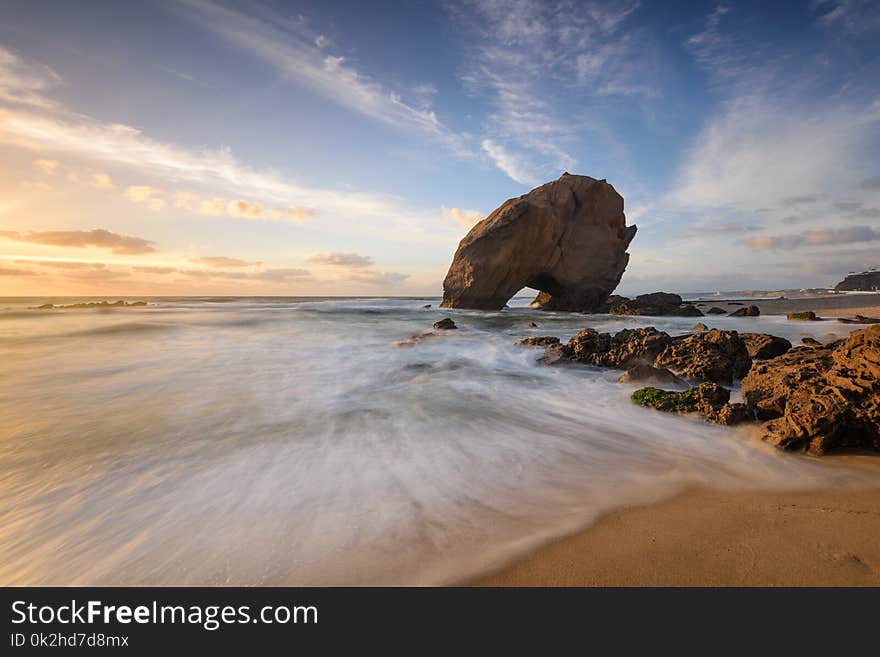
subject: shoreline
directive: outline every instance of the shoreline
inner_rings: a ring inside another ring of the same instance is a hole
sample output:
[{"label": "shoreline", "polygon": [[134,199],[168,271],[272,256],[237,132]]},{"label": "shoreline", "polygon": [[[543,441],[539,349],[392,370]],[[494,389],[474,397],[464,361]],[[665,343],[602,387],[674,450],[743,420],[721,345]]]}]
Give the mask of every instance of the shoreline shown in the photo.
[{"label": "shoreline", "polygon": [[736,300],[735,299],[694,301],[693,304],[704,312],[709,308],[717,306],[731,312],[744,306],[754,305],[758,307],[762,315],[784,315],[797,312],[814,311],[821,317],[826,316],[830,318],[849,317],[858,314],[873,317],[880,315],[880,293],[862,293],[860,294],[846,294],[778,299],[758,299]]},{"label": "shoreline", "polygon": [[[626,507],[604,514],[588,528],[546,544],[515,561],[462,583],[476,586],[879,586],[880,580],[880,476],[875,487],[841,488],[791,492],[690,488],[669,499],[652,504]],[[880,457],[860,456],[824,457],[839,465],[851,464],[880,473]]]}]

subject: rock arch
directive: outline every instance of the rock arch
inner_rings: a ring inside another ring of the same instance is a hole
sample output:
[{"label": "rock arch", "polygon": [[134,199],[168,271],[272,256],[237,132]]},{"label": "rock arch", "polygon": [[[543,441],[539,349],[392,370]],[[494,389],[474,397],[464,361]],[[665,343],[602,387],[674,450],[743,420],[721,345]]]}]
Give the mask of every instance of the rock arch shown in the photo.
[{"label": "rock arch", "polygon": [[601,306],[617,286],[629,260],[626,250],[637,230],[636,226],[627,226],[623,210],[624,200],[607,181],[565,173],[558,179],[541,186],[518,198],[508,200],[472,229],[460,243],[444,282],[443,307],[500,310],[513,295],[526,286],[540,291],[532,305],[550,310],[591,311]]}]

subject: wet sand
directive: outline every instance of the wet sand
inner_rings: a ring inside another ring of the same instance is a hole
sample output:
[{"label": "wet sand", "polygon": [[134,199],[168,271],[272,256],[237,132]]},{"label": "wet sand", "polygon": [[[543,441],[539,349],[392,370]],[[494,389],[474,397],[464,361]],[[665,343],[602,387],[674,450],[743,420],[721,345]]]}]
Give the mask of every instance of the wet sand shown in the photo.
[{"label": "wet sand", "polygon": [[592,528],[546,546],[521,561],[470,583],[484,586],[880,586],[880,487],[875,489],[800,493],[721,492],[702,489],[691,490],[667,502],[652,506],[623,509],[604,516]]},{"label": "wet sand", "polygon": [[859,314],[869,317],[880,317],[880,294],[845,294],[797,298],[775,299],[746,300],[732,306],[730,302],[734,299],[696,302],[697,307],[704,311],[713,306],[717,306],[731,313],[744,305],[754,305],[758,306],[762,314],[775,315],[782,315],[796,312],[815,311],[819,316],[832,317],[850,317]]}]

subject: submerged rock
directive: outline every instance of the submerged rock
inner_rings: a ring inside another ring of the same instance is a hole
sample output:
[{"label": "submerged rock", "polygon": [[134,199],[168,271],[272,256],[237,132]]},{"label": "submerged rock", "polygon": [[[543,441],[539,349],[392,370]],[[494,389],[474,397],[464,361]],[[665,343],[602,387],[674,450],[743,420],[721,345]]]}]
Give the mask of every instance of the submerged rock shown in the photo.
[{"label": "submerged rock", "polygon": [[457,329],[457,327],[452,319],[448,318],[445,318],[433,324],[433,328],[439,330],[444,330]]},{"label": "submerged rock", "polygon": [[802,338],[802,342],[804,345],[815,346],[820,346],[823,344],[814,338],[807,336]]},{"label": "submerged rock", "polygon": [[757,333],[741,333],[740,337],[746,345],[749,356],[753,359],[757,359],[764,360],[774,358],[785,353],[791,349],[792,345],[790,341],[784,338],[767,334]]},{"label": "submerged rock", "polygon": [[880,324],[853,332],[848,339],[813,348],[797,347],[767,363],[756,363],[742,383],[742,393],[747,404],[755,409],[760,420],[764,420],[763,438],[783,449],[802,449],[812,454],[822,454],[843,448],[863,448],[880,450]]},{"label": "submerged rock", "polygon": [[516,346],[530,346],[537,347],[544,346],[544,347],[552,345],[560,344],[560,338],[553,336],[541,336],[539,337],[530,337],[522,339],[516,342]]},{"label": "submerged rock", "polygon": [[726,315],[727,313],[728,312],[723,309],[716,306],[709,308],[709,310],[705,312],[710,315],[715,314],[719,315],[723,314]]},{"label": "submerged rock", "polygon": [[734,317],[755,317],[760,316],[760,309],[754,305],[750,306],[741,308],[729,314]]},{"label": "submerged rock", "polygon": [[686,386],[686,383],[669,370],[665,368],[658,368],[645,364],[638,364],[631,367],[622,375],[618,379],[619,382],[624,383],[650,382],[654,383]]},{"label": "submerged rock", "polygon": [[519,290],[527,286],[540,291],[532,305],[547,310],[591,311],[600,306],[617,286],[629,260],[627,249],[636,232],[636,226],[626,226],[623,198],[605,181],[566,173],[556,180],[541,186],[518,198],[508,200],[472,229],[460,243],[444,282],[443,307],[499,310]]},{"label": "submerged rock", "polygon": [[790,313],[786,315],[788,320],[811,321],[821,321],[821,318],[818,317],[815,312],[811,311],[805,311],[801,312]]}]

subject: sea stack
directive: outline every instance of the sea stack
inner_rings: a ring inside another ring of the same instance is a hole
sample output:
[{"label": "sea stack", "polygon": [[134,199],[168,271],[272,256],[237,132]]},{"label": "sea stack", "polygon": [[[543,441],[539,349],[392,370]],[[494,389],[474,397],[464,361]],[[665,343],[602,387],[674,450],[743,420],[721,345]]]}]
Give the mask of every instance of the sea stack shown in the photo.
[{"label": "sea stack", "polygon": [[460,243],[444,281],[443,307],[501,310],[510,298],[524,287],[538,289],[539,293],[532,305],[541,309],[588,312],[598,309],[618,285],[629,259],[627,249],[636,232],[636,226],[627,226],[623,210],[624,200],[607,181],[565,173],[559,179],[545,184],[520,197],[508,200],[472,229]]}]

